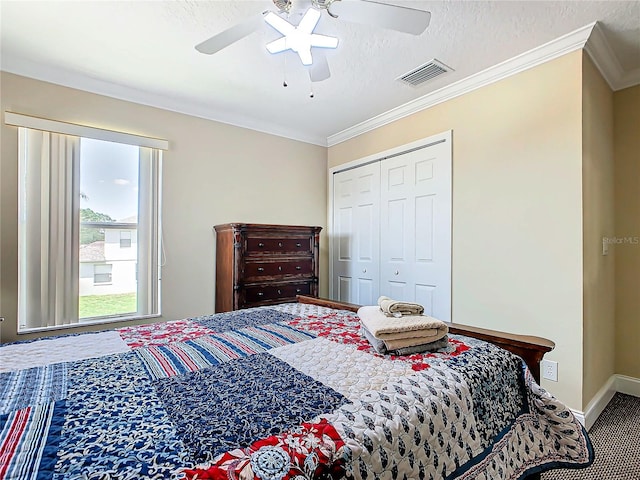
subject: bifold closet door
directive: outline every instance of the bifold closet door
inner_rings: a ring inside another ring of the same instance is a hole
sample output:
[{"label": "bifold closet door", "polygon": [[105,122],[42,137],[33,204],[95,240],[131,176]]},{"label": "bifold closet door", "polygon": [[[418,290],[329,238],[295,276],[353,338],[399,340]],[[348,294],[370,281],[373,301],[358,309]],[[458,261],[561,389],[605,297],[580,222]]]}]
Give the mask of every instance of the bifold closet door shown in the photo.
[{"label": "bifold closet door", "polygon": [[380,204],[380,162],[371,164],[334,174],[333,213],[333,270],[332,287],[333,295],[337,300],[364,305],[375,304],[379,295]]},{"label": "bifold closet door", "polygon": [[443,142],[381,161],[381,206],[380,293],[396,299],[418,302],[425,306],[426,313],[443,320],[451,320],[451,181],[450,142]]}]

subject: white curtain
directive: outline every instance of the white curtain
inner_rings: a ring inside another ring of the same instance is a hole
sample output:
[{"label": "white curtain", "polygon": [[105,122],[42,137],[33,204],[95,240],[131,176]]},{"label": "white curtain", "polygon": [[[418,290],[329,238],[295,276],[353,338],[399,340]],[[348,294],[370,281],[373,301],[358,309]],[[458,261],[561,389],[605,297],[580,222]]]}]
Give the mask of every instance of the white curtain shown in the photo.
[{"label": "white curtain", "polygon": [[145,147],[140,147],[139,157],[138,222],[138,249],[137,256],[138,260],[137,271],[138,288],[137,293],[137,312],[139,316],[159,314],[160,282],[159,252],[161,239],[159,234],[160,208],[160,178],[162,154],[161,150]]},{"label": "white curtain", "polygon": [[77,323],[78,319],[79,245],[79,223],[80,139],[77,137],[19,127],[19,234],[19,328],[42,328]]}]

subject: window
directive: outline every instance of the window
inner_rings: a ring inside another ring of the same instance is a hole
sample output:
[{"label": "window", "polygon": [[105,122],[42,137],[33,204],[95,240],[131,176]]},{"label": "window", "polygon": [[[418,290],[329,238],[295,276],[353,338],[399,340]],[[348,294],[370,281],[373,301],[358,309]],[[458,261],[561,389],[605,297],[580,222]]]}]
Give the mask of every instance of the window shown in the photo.
[{"label": "window", "polygon": [[[19,331],[59,328],[66,326],[160,315],[160,294],[159,235],[161,150],[156,147],[157,142],[166,149],[166,142],[130,135],[44,120],[54,127],[50,130],[29,128],[32,117],[18,115],[19,119],[19,143]],[[60,134],[68,127],[78,127],[80,135]]]},{"label": "window", "polygon": [[94,285],[105,284],[112,284],[112,264],[94,264]]}]

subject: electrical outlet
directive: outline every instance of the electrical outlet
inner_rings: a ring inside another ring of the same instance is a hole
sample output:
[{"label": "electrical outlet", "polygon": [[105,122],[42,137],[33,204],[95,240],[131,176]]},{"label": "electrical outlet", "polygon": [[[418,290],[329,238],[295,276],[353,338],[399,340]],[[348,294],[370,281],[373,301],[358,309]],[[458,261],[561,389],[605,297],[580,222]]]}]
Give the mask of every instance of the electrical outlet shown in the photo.
[{"label": "electrical outlet", "polygon": [[543,360],[541,365],[542,369],[542,377],[549,380],[556,382],[558,381],[558,363],[554,361],[547,360]]}]

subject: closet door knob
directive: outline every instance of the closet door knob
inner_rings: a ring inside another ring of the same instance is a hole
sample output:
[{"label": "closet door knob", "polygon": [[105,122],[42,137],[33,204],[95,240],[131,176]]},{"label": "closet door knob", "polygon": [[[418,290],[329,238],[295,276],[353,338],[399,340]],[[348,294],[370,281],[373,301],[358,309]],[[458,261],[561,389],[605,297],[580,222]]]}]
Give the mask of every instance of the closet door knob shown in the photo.
[{"label": "closet door knob", "polygon": [[397,270],[395,270],[394,274],[397,275],[399,275],[399,271]]},{"label": "closet door knob", "polygon": [[366,273],[367,271],[367,270],[365,267],[362,271],[362,273]]}]

